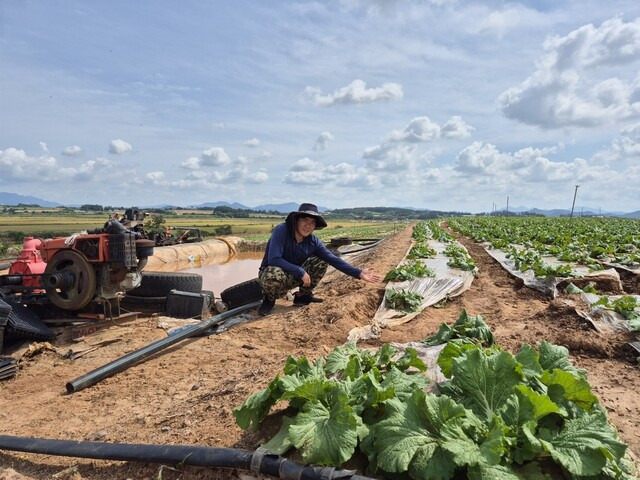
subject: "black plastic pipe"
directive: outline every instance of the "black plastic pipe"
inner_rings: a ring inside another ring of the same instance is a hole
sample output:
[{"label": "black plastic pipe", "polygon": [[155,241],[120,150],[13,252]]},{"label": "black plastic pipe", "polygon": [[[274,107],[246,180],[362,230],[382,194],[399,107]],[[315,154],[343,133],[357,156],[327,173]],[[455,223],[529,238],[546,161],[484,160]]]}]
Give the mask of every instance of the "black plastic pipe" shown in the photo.
[{"label": "black plastic pipe", "polygon": [[187,338],[198,335],[213,327],[227,319],[243,312],[259,306],[262,301],[258,301],[232,309],[214,316],[199,323],[185,328],[174,335],[158,340],[92,371],[77,378],[71,381],[66,384],[66,389],[68,393],[74,393],[97,383],[103,379],[122,371],[137,362],[159,351],[177,343]]},{"label": "black plastic pipe", "polygon": [[340,255],[346,255],[360,252],[374,247],[378,245],[381,241],[382,240],[378,240],[373,243],[365,245],[357,249],[352,250],[343,252],[339,252],[342,254]]},{"label": "black plastic pipe", "polygon": [[39,454],[107,460],[130,461],[221,468],[235,468],[264,474],[285,480],[375,480],[369,477],[355,475],[353,471],[335,469],[331,467],[320,467],[306,466],[272,454],[261,448],[255,451],[225,448],[177,445],[129,444],[59,440],[0,435],[0,450],[8,450]]}]

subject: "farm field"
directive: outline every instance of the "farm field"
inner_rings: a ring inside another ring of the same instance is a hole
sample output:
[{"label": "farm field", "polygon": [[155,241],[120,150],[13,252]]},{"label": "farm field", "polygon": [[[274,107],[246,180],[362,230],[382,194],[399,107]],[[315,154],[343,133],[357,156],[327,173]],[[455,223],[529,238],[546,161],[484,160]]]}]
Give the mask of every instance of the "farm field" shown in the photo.
[{"label": "farm field", "polygon": [[[0,212],[0,240],[12,231],[11,239],[24,236],[48,234],[55,235],[68,235],[79,231],[101,227],[109,219],[110,212],[94,213],[63,213],[56,211],[41,212],[41,211],[10,214]],[[267,216],[263,215],[245,218],[230,218],[213,216],[210,212],[205,214],[199,212],[162,214],[166,226],[185,227],[197,227],[213,236],[217,228],[227,226],[231,228],[229,234],[242,237],[252,241],[266,241],[274,227],[285,219],[286,215],[278,216]],[[336,218],[331,218],[330,227],[317,233],[324,241],[337,236],[348,236],[362,238],[372,236],[383,236],[402,227],[405,223],[382,222]]]},{"label": "farm field", "polygon": [[[277,432],[284,403],[277,405],[258,432],[243,431],[236,423],[232,412],[252,393],[264,387],[282,370],[288,355],[314,360],[331,352],[335,346],[343,344],[350,329],[369,323],[384,295],[384,284],[370,285],[332,271],[315,291],[326,302],[297,309],[288,300],[278,300],[273,315],[233,327],[230,331],[186,342],[81,392],[67,396],[63,383],[165,335],[158,327],[159,318],[150,317],[106,331],[105,337],[121,339],[73,361],[63,356],[71,346],[63,342],[22,361],[19,376],[1,385],[0,434],[80,440],[137,443],[189,444],[254,449]],[[465,236],[449,231],[468,251],[478,271],[469,291],[434,308],[426,308],[407,324],[382,330],[380,338],[363,342],[359,346],[377,348],[388,342],[421,341],[437,333],[441,323],[453,324],[464,308],[470,315],[482,315],[490,326],[497,344],[514,356],[523,344],[547,341],[567,348],[574,367],[585,370],[592,390],[634,458],[640,453],[640,407],[637,397],[640,385],[637,352],[629,346],[627,334],[605,335],[597,332],[565,302],[570,295],[561,291],[556,299],[523,285],[522,281],[509,273],[479,244],[490,239],[470,236],[475,219],[450,220],[448,225],[467,232]],[[204,470],[191,467],[177,470],[135,463],[87,460],[0,452],[0,477],[17,474],[17,479],[49,478],[70,467],[75,467],[68,478],[94,480],[117,478],[209,479],[240,478],[237,472]],[[383,240],[379,245],[358,255],[352,262],[361,267],[372,267],[383,275],[398,265],[412,244],[412,227],[407,227]],[[637,223],[632,225],[617,247],[597,260],[632,262],[638,239]],[[621,281],[626,293],[638,295],[632,276]],[[504,235],[502,249],[517,241],[514,233]],[[549,233],[551,227],[545,225],[539,231]],[[588,262],[582,257],[567,263]],[[553,478],[563,478],[552,470]],[[594,245],[592,252],[601,253]]]}]

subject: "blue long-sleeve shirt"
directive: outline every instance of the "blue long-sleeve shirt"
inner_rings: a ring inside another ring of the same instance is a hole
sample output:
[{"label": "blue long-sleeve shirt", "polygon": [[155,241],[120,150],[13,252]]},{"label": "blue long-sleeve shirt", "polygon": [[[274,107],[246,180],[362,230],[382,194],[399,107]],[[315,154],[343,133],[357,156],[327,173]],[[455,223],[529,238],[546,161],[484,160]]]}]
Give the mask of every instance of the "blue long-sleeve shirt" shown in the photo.
[{"label": "blue long-sleeve shirt", "polygon": [[325,261],[338,270],[357,279],[362,270],[351,265],[329,251],[320,239],[313,234],[303,239],[300,243],[296,242],[294,231],[285,222],[275,227],[265,249],[265,253],[260,268],[271,266],[279,267],[296,278],[302,278],[305,272],[300,266],[309,258],[314,255]]}]

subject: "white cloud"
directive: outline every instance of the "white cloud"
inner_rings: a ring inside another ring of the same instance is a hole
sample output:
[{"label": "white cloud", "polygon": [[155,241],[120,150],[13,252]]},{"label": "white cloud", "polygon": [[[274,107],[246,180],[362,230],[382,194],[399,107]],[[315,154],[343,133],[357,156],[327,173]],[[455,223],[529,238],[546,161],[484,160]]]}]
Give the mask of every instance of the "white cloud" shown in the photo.
[{"label": "white cloud", "polygon": [[132,145],[129,143],[121,139],[115,139],[110,142],[109,149],[109,153],[114,154],[121,155],[132,152]]},{"label": "white cloud", "polygon": [[266,182],[269,178],[267,172],[263,169],[258,170],[258,171],[248,175],[247,177],[247,181],[248,183],[259,184]]},{"label": "white cloud", "polygon": [[468,124],[459,116],[453,116],[441,127],[437,123],[432,121],[426,116],[414,117],[403,130],[394,130],[388,136],[388,140],[394,142],[399,142],[420,143],[432,141],[440,138],[455,139],[468,137],[475,128]]},{"label": "white cloud", "polygon": [[191,170],[185,177],[185,179],[190,180],[205,180],[209,178],[210,177],[210,173],[206,171],[202,170]]},{"label": "white cloud", "polygon": [[155,171],[153,172],[149,172],[146,174],[146,178],[156,183],[162,181],[165,177],[165,173],[162,171]]},{"label": "white cloud", "polygon": [[300,159],[290,168],[290,172],[284,177],[284,183],[295,185],[321,185],[345,187],[368,188],[374,185],[380,185],[376,176],[369,173],[366,168],[359,168],[345,162],[334,164],[324,165],[318,162],[315,162],[307,158]]},{"label": "white cloud", "polygon": [[323,172],[315,171],[292,171],[286,175],[284,179],[284,183],[290,184],[305,185],[320,185],[326,183],[325,176]]},{"label": "white cloud", "polygon": [[481,142],[474,142],[459,153],[455,161],[454,169],[463,176],[476,178],[483,177],[490,180],[495,184],[512,184],[514,187],[523,183],[535,183],[568,182],[582,180],[590,180],[595,177],[594,170],[584,159],[576,159],[571,162],[552,161],[547,156],[557,153],[557,147],[540,148],[526,147],[513,153],[502,152],[494,145]]},{"label": "white cloud", "polygon": [[403,97],[403,90],[401,85],[396,83],[385,83],[380,87],[367,88],[364,80],[356,79],[348,85],[337,90],[332,94],[323,95],[319,89],[312,87],[306,87],[303,93],[303,97],[310,99],[316,106],[329,106],[339,104],[358,104],[373,103],[383,101],[401,100]]},{"label": "white cloud", "polygon": [[181,167],[186,169],[193,170],[197,170],[201,168],[200,159],[197,157],[189,157],[189,158],[181,163]]},{"label": "white cloud", "polygon": [[201,166],[222,166],[230,163],[230,159],[224,149],[220,147],[212,147],[202,152],[201,157]]},{"label": "white cloud", "polygon": [[560,128],[569,126],[588,127],[598,127],[608,123],[640,117],[640,90],[638,77],[623,79],[616,77],[602,79],[598,76],[607,75],[611,66],[637,62],[640,58],[640,17],[626,23],[619,18],[613,18],[596,27],[590,24],[582,26],[563,37],[551,37],[544,43],[545,53],[538,63],[536,71],[519,86],[510,88],[500,95],[499,100],[503,113],[508,117],[529,124],[547,128]]},{"label": "white cloud", "polygon": [[83,150],[80,146],[75,145],[73,146],[69,146],[65,147],[61,153],[66,156],[76,156],[81,154]]},{"label": "white cloud", "polygon": [[25,151],[11,147],[0,152],[0,169],[3,173],[0,182],[25,182],[37,177],[41,182],[84,181],[92,180],[99,171],[102,178],[116,175],[116,164],[104,158],[98,158],[94,160],[90,160],[75,168],[64,167],[60,165],[56,158],[50,155],[45,145],[41,143],[42,154],[36,157],[28,155]]},{"label": "white cloud", "polygon": [[335,138],[331,132],[325,131],[320,134],[316,140],[316,141],[312,148],[314,151],[323,150],[327,148],[329,142],[334,140]]},{"label": "white cloud", "polygon": [[640,123],[636,123],[622,129],[617,137],[613,139],[610,146],[603,150],[598,151],[593,157],[596,162],[605,162],[613,166],[627,162],[633,164],[637,164],[640,159]]},{"label": "white cloud", "polygon": [[613,147],[615,151],[619,152],[622,156],[635,159],[640,161],[640,122],[622,129],[619,136],[613,142]]},{"label": "white cloud", "polygon": [[440,133],[443,138],[465,138],[470,136],[472,131],[476,128],[468,124],[459,116],[452,116],[445,124],[441,129]]},{"label": "white cloud", "polygon": [[305,158],[298,160],[291,166],[290,170],[294,172],[308,172],[321,169],[321,164],[310,159],[306,157]]},{"label": "white cloud", "polygon": [[417,148],[413,145],[390,145],[374,147],[366,150],[363,154],[363,158],[367,160],[366,166],[370,169],[376,171],[381,171],[401,173],[406,173],[414,168],[417,155]]},{"label": "white cloud", "polygon": [[394,131],[389,135],[390,141],[405,142],[424,142],[432,140],[440,136],[440,129],[439,125],[433,122],[426,116],[413,118],[403,131]]},{"label": "white cloud", "polygon": [[497,39],[502,39],[507,33],[512,32],[519,28],[525,29],[529,28],[533,25],[539,25],[544,22],[548,22],[548,18],[542,13],[519,4],[508,4],[501,10],[492,10],[485,14],[481,12],[478,19],[478,13],[474,12],[475,20],[471,26],[470,31],[474,33],[487,34],[494,35]]},{"label": "white cloud", "polygon": [[251,148],[257,148],[260,144],[260,140],[256,138],[252,138],[244,142],[244,145]]}]

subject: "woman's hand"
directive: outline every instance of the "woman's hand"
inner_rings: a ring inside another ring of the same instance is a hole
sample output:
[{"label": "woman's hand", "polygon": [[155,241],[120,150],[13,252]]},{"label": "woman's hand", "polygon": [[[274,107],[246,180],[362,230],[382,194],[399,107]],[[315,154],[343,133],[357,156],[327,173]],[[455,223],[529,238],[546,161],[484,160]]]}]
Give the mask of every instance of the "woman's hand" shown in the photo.
[{"label": "woman's hand", "polygon": [[381,276],[373,271],[373,269],[369,268],[364,268],[360,274],[360,279],[372,283],[376,283],[380,282],[381,278]]}]

